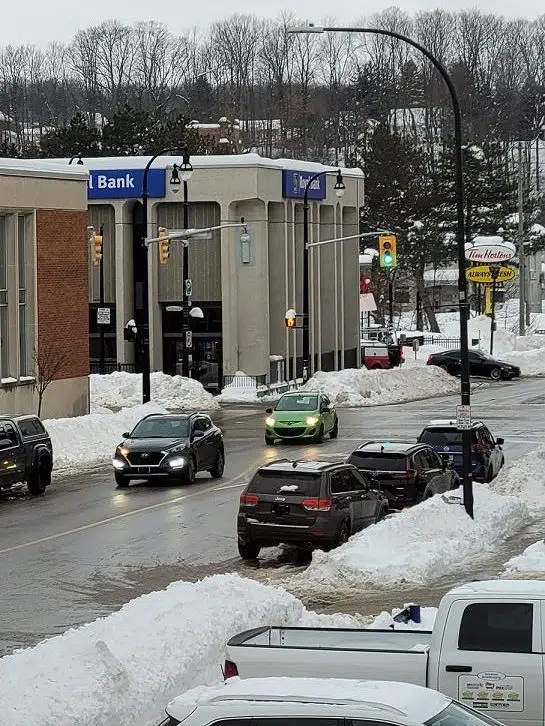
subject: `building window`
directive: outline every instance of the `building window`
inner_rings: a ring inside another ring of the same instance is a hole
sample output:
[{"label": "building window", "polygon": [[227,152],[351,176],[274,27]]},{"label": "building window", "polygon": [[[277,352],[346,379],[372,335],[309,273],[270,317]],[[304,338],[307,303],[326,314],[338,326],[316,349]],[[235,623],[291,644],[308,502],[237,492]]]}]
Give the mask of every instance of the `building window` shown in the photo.
[{"label": "building window", "polygon": [[7,225],[5,216],[0,216],[0,378],[5,378],[9,376],[9,347],[8,343],[9,337],[8,294],[7,249]]},{"label": "building window", "polygon": [[18,218],[18,294],[19,316],[19,376],[27,375],[29,371],[28,332],[27,299],[27,218],[21,214]]}]

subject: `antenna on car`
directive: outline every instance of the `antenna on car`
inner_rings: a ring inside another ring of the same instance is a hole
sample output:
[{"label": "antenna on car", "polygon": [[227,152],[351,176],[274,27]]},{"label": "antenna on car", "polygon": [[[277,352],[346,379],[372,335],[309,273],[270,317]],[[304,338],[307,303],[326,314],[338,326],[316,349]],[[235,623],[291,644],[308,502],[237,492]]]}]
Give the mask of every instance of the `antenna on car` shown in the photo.
[{"label": "antenna on car", "polygon": [[295,469],[297,466],[299,462],[298,460],[294,460],[292,464],[292,468]]},{"label": "antenna on car", "polygon": [[384,444],[382,444],[381,447],[381,453],[385,452],[384,451]]}]

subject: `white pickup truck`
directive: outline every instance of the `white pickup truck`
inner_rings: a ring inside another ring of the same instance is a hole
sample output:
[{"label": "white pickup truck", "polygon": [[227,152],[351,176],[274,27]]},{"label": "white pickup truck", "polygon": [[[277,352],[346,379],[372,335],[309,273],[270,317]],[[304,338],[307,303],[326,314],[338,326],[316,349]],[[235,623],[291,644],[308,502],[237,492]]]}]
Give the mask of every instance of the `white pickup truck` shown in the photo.
[{"label": "white pickup truck", "polygon": [[277,676],[300,676],[401,681],[435,689],[499,720],[508,726],[544,726],[545,662],[545,581],[499,580],[470,583],[453,589],[442,598],[432,632],[403,630],[335,629],[264,627],[241,633],[228,641],[225,668],[225,677],[238,675],[242,678]]}]

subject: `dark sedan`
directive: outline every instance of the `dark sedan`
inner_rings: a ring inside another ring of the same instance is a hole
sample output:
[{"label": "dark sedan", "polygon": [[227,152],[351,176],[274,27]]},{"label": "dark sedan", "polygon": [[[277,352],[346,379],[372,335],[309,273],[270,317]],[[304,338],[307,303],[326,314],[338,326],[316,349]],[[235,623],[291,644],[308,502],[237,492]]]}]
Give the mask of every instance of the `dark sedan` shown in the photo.
[{"label": "dark sedan", "polygon": [[[520,377],[520,368],[504,361],[499,360],[482,351],[476,350],[470,350],[469,353],[470,376],[488,377],[495,381],[504,380],[509,380]],[[428,358],[427,365],[434,365],[442,368],[452,375],[456,375],[460,374],[461,363],[460,362],[460,349],[431,354]]]},{"label": "dark sedan", "polygon": [[214,479],[223,476],[225,458],[222,432],[206,414],[150,414],[138,422],[132,431],[123,434],[124,439],[116,449],[113,461],[115,480],[118,487],[123,488],[128,486],[133,479],[161,482],[174,481],[185,484],[194,484],[197,471],[208,471]]}]

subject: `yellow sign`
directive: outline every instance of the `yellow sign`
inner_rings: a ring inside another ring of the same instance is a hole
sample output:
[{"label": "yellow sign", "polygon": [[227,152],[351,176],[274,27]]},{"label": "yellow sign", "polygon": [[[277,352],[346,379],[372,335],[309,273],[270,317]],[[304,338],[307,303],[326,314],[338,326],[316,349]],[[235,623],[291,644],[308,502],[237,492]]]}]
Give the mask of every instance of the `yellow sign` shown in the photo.
[{"label": "yellow sign", "polygon": [[[466,270],[466,279],[472,282],[489,284],[493,283],[493,279],[489,265],[481,265],[479,266],[472,267]],[[513,267],[501,266],[495,281],[501,283],[513,280],[516,276],[517,272]]]}]

